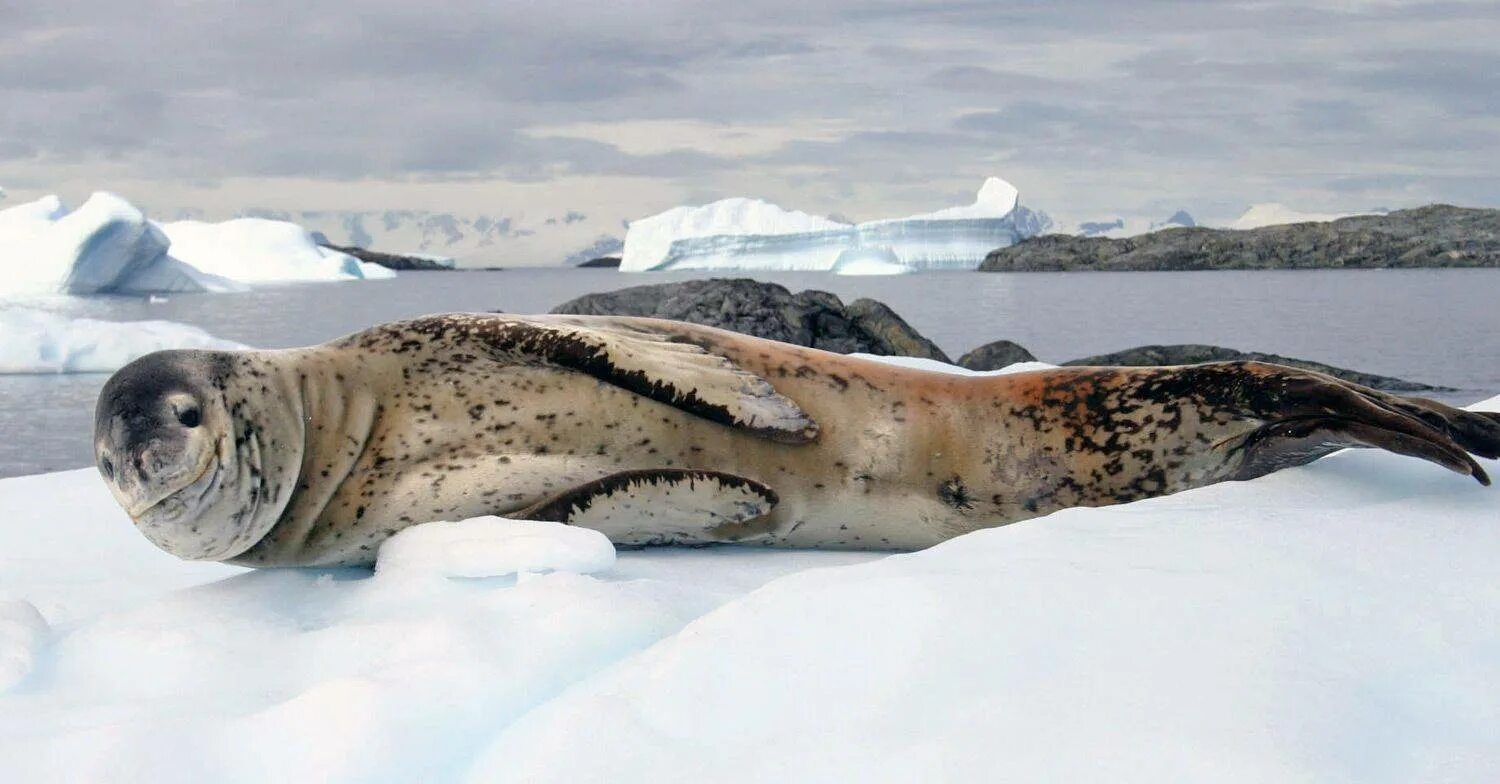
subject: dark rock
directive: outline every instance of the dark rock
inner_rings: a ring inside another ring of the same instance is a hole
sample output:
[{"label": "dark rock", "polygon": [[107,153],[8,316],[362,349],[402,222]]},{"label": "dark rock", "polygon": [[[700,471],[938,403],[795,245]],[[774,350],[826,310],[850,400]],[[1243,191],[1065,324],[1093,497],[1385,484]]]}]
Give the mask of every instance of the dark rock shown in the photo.
[{"label": "dark rock", "polygon": [[560,305],[551,312],[562,314],[639,316],[672,319],[726,329],[769,339],[841,353],[861,352],[882,355],[926,357],[949,363],[946,355],[882,303],[864,298],[846,306],[832,293],[810,290],[794,294],[783,286],[746,279],[708,279],[632,287],[611,292],[588,294]]},{"label": "dark rock", "polygon": [[1096,271],[1347,268],[1500,267],[1500,210],[1435,205],[1381,215],[1356,216],[1327,222],[1289,224],[1246,230],[1223,230],[1198,227],[1172,228],[1124,239],[1051,235],[1036,237],[991,252],[979,268],[983,271]]},{"label": "dark rock", "polygon": [[1401,392],[1454,391],[1449,388],[1431,385],[1330,366],[1321,363],[1258,352],[1246,352],[1210,345],[1186,344],[1182,345],[1151,345],[1065,362],[1066,366],[1151,366],[1193,364],[1218,361],[1256,361],[1272,363],[1310,370],[1376,389]]},{"label": "dark rock", "polygon": [[618,268],[622,261],[621,257],[607,256],[590,259],[576,265],[579,268]]},{"label": "dark rock", "polygon": [[979,371],[997,370],[1016,363],[1036,361],[1036,357],[1023,347],[1009,340],[999,340],[979,347],[959,357],[958,364],[967,369]]},{"label": "dark rock", "polygon": [[353,256],[361,261],[373,263],[398,271],[426,270],[435,270],[452,271],[455,267],[450,259],[447,263],[433,258],[384,253],[354,246],[339,246],[320,241],[321,246]]}]

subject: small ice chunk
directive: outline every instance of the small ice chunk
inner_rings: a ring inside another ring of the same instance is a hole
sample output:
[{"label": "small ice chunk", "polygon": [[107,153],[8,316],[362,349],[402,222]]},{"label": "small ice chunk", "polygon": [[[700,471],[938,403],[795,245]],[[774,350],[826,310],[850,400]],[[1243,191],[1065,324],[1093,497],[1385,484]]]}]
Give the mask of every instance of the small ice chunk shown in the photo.
[{"label": "small ice chunk", "polygon": [[589,574],[610,568],[615,562],[615,549],[605,535],[597,531],[550,522],[514,520],[496,516],[483,516],[456,522],[433,522],[410,527],[398,533],[381,546],[376,567],[378,575],[411,574],[432,574],[449,577],[477,578],[550,571]]},{"label": "small ice chunk", "polygon": [[21,683],[31,671],[35,663],[38,652],[49,633],[49,625],[33,605],[24,600],[0,596],[0,694]]},{"label": "small ice chunk", "polygon": [[217,338],[195,326],[160,320],[119,322],[70,317],[30,308],[4,307],[0,309],[0,374],[74,373],[111,372],[146,354],[163,349],[197,349],[234,350],[248,348],[242,344]]}]

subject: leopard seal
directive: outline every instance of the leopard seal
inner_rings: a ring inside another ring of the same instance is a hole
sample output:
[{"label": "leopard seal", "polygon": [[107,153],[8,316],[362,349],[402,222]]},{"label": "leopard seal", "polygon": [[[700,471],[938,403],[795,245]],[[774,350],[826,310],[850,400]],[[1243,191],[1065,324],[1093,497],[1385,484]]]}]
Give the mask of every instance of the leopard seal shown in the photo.
[{"label": "leopard seal", "polygon": [[447,314],[381,325],[323,345],[275,351],[164,351],[145,356],[118,371],[102,389],[96,410],[95,449],[102,478],[145,536],[174,555],[259,567],[370,564],[383,540],[410,524],[491,515],[564,522],[599,529],[620,545],[744,543],[786,547],[916,549],[965,533],[1072,507],[1115,504],[1227,480],[1248,479],[1347,447],[1376,447],[1424,459],[1489,484],[1472,455],[1500,456],[1500,417],[1374,391],[1309,371],[1253,362],[1142,368],[1061,368],[999,376],[966,376],[912,369],[683,323],[642,318]]}]

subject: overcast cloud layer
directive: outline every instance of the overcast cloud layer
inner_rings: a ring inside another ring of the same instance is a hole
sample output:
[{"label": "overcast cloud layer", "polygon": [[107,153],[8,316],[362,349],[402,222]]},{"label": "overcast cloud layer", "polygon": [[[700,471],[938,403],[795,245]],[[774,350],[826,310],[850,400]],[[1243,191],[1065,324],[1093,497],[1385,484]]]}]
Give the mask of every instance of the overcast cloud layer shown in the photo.
[{"label": "overcast cloud layer", "polygon": [[1202,218],[1228,219],[1253,202],[1277,201],[1310,211],[1344,211],[1441,201],[1500,206],[1500,3],[1491,2],[951,2],[479,2],[160,2],[10,0],[0,5],[0,179],[15,200],[57,191],[75,200],[94,188],[110,188],[161,213],[189,207],[226,215],[247,207],[290,209],[430,209],[531,219],[582,212],[599,232],[619,232],[620,221],[678,204],[734,195],[756,195],[799,209],[860,219],[907,213],[967,201],[984,176],[999,173],[1021,188],[1024,203],[1075,219],[1165,215],[1183,206]]}]

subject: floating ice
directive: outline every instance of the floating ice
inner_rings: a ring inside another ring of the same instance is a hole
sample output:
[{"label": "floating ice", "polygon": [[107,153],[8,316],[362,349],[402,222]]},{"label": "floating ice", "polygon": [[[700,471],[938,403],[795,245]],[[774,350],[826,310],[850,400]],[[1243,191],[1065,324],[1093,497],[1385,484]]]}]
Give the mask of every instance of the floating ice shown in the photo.
[{"label": "floating ice", "polygon": [[250,283],[373,279],[394,277],[392,271],[316,245],[307,231],[292,223],[244,218],[215,225],[191,221],[154,224],[139,209],[114,194],[98,191],[76,210],[68,212],[55,195],[0,211],[0,295],[27,297],[58,293],[76,295],[238,291]]},{"label": "floating ice", "polygon": [[350,255],[319,246],[311,233],[294,223],[256,218],[239,218],[218,223],[179,221],[159,224],[170,243],[172,256],[199,270],[246,283],[383,279],[395,277],[396,272],[376,264],[362,262]]},{"label": "floating ice", "polygon": [[789,210],[756,199],[727,199],[700,207],[680,207],[629,223],[620,270],[625,271],[683,269],[837,270],[842,259],[847,266],[846,274],[892,274],[899,265],[911,270],[975,268],[990,251],[1046,230],[1051,219],[1017,205],[1017,190],[999,177],[987,179],[972,204],[914,216],[850,225]]},{"label": "floating ice", "polygon": [[166,321],[118,322],[68,317],[35,309],[0,306],[0,374],[112,372],[136,358],[157,350],[180,348],[215,349],[244,349],[245,345],[217,338],[194,326]]}]

